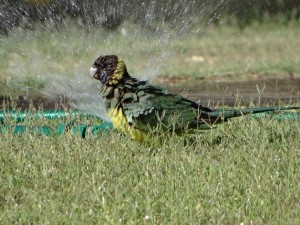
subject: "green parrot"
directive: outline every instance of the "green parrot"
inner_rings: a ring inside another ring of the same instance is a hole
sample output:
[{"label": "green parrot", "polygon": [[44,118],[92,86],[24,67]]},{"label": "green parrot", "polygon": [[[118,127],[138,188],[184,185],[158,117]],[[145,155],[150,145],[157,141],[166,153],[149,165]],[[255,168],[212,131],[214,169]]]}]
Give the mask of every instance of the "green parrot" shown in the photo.
[{"label": "green parrot", "polygon": [[141,142],[146,141],[156,128],[159,127],[164,131],[174,132],[178,134],[196,129],[208,129],[217,124],[225,122],[229,119],[251,113],[260,113],[281,110],[296,109],[300,108],[295,106],[287,107],[253,108],[231,109],[212,109],[197,103],[181,96],[169,93],[168,91],[158,86],[152,85],[145,81],[141,81],[130,76],[122,59],[116,55],[102,55],[95,60],[90,70],[90,75],[102,83],[101,92],[107,113],[116,129],[126,134],[130,135],[132,139]]}]

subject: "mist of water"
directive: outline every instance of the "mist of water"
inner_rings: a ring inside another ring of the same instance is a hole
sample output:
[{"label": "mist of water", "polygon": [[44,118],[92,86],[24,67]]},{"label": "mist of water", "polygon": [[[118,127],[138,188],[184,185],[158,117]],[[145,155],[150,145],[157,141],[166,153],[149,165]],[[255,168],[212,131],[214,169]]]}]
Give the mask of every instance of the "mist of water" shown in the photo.
[{"label": "mist of water", "polygon": [[[29,76],[44,84],[44,88],[38,91],[49,98],[64,96],[68,98],[72,107],[73,107],[108,120],[99,91],[100,83],[89,76],[89,68],[99,55],[116,54],[123,58],[131,75],[143,80],[151,80],[160,74],[161,69],[176,52],[181,50],[171,46],[172,41],[202,33],[208,24],[219,18],[220,14],[227,6],[227,1],[216,1],[216,4],[208,4],[210,1],[202,1],[201,5],[194,1],[162,1],[155,0],[151,1],[139,0],[129,13],[129,4],[123,1],[116,7],[109,7],[105,9],[106,14],[114,15],[118,13],[124,16],[122,23],[115,31],[110,31],[91,24],[89,21],[84,23],[81,28],[70,27],[70,21],[64,17],[59,29],[53,29],[53,21],[46,21],[43,25],[42,31],[33,31],[29,32],[21,29],[14,29],[12,36],[23,44],[16,47],[12,47],[11,52],[0,52],[1,57],[12,57],[9,61],[9,74],[14,80]],[[33,50],[26,51],[26,42],[31,43]],[[95,12],[97,18],[101,21],[101,12]],[[86,6],[92,8],[94,3],[88,2]],[[44,40],[50,40],[50,43],[40,43]],[[0,40],[5,45],[5,37]],[[71,65],[64,65],[67,61]],[[22,60],[25,56],[26,60]],[[61,65],[59,60],[61,57]]]}]

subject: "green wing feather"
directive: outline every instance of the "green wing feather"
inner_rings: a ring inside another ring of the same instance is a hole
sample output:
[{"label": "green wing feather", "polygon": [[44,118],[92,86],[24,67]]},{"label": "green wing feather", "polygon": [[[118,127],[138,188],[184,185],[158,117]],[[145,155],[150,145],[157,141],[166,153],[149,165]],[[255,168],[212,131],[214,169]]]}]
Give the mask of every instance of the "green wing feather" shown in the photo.
[{"label": "green wing feather", "polygon": [[130,80],[125,83],[124,87],[123,104],[122,103],[123,110],[128,122],[138,129],[148,131],[160,125],[162,128],[169,129],[173,129],[179,131],[186,128],[207,129],[218,123],[224,122],[231,118],[237,117],[251,113],[254,114],[266,112],[271,112],[284,110],[299,109],[300,107],[269,107],[253,108],[231,109],[219,109],[213,110],[207,107],[204,107],[190,100],[177,95],[171,94],[166,90],[154,85],[150,85],[146,82],[133,82]]},{"label": "green wing feather", "polygon": [[108,88],[103,94],[105,98],[105,104],[108,109],[118,107],[122,107],[123,111],[128,123],[138,129],[148,132],[159,125],[166,130],[172,129],[179,132],[186,128],[199,129],[207,129],[218,123],[224,122],[231,118],[238,117],[250,113],[254,114],[266,112],[272,112],[282,110],[299,109],[300,107],[269,107],[253,108],[231,109],[217,109],[213,110],[198,104],[190,100],[178,95],[171,94],[166,90],[160,87],[148,84],[146,81],[138,81],[134,78],[130,78],[117,86],[117,88]]},{"label": "green wing feather", "polygon": [[[188,127],[193,128],[200,127],[200,125],[206,125],[202,127],[206,127],[207,123],[212,123],[220,119],[220,115],[211,116],[206,113],[213,111],[206,107],[201,106],[194,102],[178,95],[174,95],[159,87],[151,85],[145,82],[139,82],[137,86],[132,88],[137,91],[131,91],[127,90],[123,97],[124,98],[122,106],[123,110],[128,122],[132,124],[135,128],[146,131],[155,128],[158,124],[164,129],[168,129],[181,130]],[[130,85],[126,84],[128,88]]]}]

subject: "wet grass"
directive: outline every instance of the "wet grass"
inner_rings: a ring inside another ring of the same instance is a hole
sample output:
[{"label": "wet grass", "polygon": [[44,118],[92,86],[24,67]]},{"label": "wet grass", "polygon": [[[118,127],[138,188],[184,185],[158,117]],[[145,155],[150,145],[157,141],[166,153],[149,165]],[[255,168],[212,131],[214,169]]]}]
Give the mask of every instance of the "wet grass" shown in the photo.
[{"label": "wet grass", "polygon": [[[279,77],[285,75],[299,75],[300,71],[300,59],[299,55],[295,49],[300,41],[296,40],[300,30],[297,24],[290,27],[282,27],[269,24],[264,25],[254,25],[246,28],[245,30],[241,31],[233,27],[213,27],[209,29],[200,37],[196,37],[192,39],[187,39],[187,42],[179,42],[178,47],[182,51],[173,58],[172,67],[167,67],[165,74],[171,74],[192,76],[206,78],[212,76],[222,76],[230,75],[230,79],[260,79],[267,75],[271,77]],[[171,68],[176,71],[172,73]]]},{"label": "wet grass", "polygon": [[[212,130],[197,134],[192,143],[184,144],[183,138],[175,136],[168,138],[159,148],[155,139],[152,146],[140,145],[114,131],[103,133],[98,138],[88,137],[84,139],[70,133],[60,136],[40,136],[28,134],[16,136],[9,132],[0,135],[0,224],[166,224],[300,224],[300,144],[299,140],[300,132],[299,121],[287,120],[279,122],[271,118],[252,120],[247,117],[233,120]],[[180,49],[179,53],[170,56],[170,60],[161,71],[161,75],[171,75],[209,78],[215,76],[233,75],[240,78],[248,74],[259,77],[268,74],[279,76],[289,74],[295,76],[300,73],[298,48],[299,44],[299,28],[296,24],[291,27],[276,27],[265,25],[261,27],[252,26],[241,32],[234,28],[210,28],[204,35],[172,42],[167,45],[174,49]],[[147,43],[129,38],[125,42],[121,33],[110,40],[100,29],[91,33],[77,32],[70,27],[70,35],[40,32],[13,35],[10,39],[1,39],[0,68],[0,80],[9,84],[22,79],[39,88],[46,83],[39,80],[56,75],[72,77],[76,73],[87,73],[92,61],[101,52],[120,52],[125,58],[127,50],[130,57],[125,59],[128,63],[129,71],[137,72],[141,70],[147,57],[159,55],[161,45],[156,45],[155,39],[151,44],[155,47],[146,51]],[[24,121],[24,125],[46,125],[57,126],[57,121],[36,120]],[[12,92],[2,88],[4,94]],[[6,125],[13,125],[13,121],[7,121]],[[88,124],[93,121],[81,121]],[[106,40],[105,44],[99,40]]]},{"label": "wet grass", "polygon": [[[300,224],[300,210],[300,176],[300,144],[299,140],[300,132],[299,123],[291,120],[279,122],[270,118],[265,118],[254,120],[245,117],[233,120],[212,130],[197,134],[191,144],[183,144],[183,138],[172,136],[157,148],[155,139],[151,146],[140,145],[113,131],[103,133],[96,138],[90,137],[83,139],[70,133],[60,136],[47,137],[27,134],[15,136],[10,133],[1,134],[0,174],[0,224],[7,224],[139,224]],[[25,121],[25,125],[45,125],[45,120]]]},{"label": "wet grass", "polygon": [[[197,77],[209,79],[213,76],[219,78],[230,75],[230,79],[259,78],[268,75],[272,77],[293,76],[300,76],[300,57],[296,50],[300,44],[300,25],[296,23],[289,26],[277,26],[273,24],[253,25],[242,31],[234,27],[223,26],[206,28],[204,33],[191,33],[179,38],[166,39],[167,32],[160,34],[153,34],[151,31],[129,25],[125,25],[118,30],[110,33],[98,28],[88,32],[83,29],[78,29],[74,26],[69,26],[59,32],[39,29],[34,32],[30,31],[16,31],[9,38],[1,36],[0,67],[0,73],[1,87],[5,83],[15,84],[21,81],[35,87],[42,88],[52,76],[72,77],[76,74],[87,74],[91,64],[99,54],[118,54],[122,56],[127,64],[130,73],[137,76],[153,78],[156,73],[164,76]],[[5,92],[3,87],[1,93]],[[162,68],[157,72],[158,67]]]}]

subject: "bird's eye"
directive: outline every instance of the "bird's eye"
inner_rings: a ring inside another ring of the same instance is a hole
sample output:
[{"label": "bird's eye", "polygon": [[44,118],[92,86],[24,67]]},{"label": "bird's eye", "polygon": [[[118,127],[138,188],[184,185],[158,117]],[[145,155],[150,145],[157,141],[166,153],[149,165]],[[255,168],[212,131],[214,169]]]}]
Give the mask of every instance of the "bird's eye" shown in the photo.
[{"label": "bird's eye", "polygon": [[102,84],[105,84],[108,79],[108,73],[105,71],[101,71],[100,76],[100,80]]},{"label": "bird's eye", "polygon": [[96,67],[105,68],[106,65],[104,63],[98,62],[100,63],[96,62],[94,63]]}]

